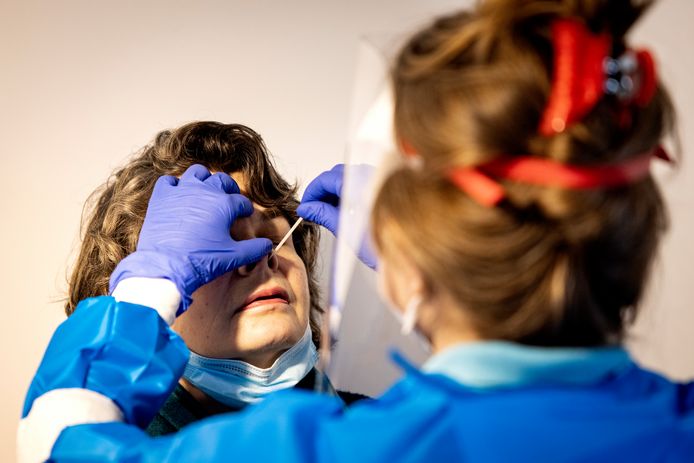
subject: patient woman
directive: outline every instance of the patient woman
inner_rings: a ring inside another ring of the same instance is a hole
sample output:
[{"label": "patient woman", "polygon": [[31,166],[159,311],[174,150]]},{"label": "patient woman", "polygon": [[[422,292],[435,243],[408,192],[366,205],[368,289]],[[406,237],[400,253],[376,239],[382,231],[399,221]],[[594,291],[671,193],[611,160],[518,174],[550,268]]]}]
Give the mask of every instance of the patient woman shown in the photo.
[{"label": "patient woman", "polygon": [[[176,320],[172,327],[183,338],[192,354],[179,384],[147,429],[152,436],[175,432],[187,424],[213,414],[238,410],[275,390],[295,387],[312,389],[317,375],[315,370],[321,309],[315,274],[318,240],[317,226],[303,222],[280,250],[254,264],[227,273],[198,289],[188,310]],[[108,294],[110,275],[120,260],[134,252],[155,181],[162,175],[180,176],[192,164],[202,164],[211,170],[230,174],[241,190],[254,203],[254,214],[234,222],[231,233],[233,239],[269,238],[276,244],[287,232],[296,219],[296,187],[285,181],[275,169],[261,137],[244,125],[209,122],[194,122],[172,131],[163,131],[92,195],[92,207],[85,213],[82,245],[69,281],[69,296],[65,309],[70,316],[79,301],[88,297]],[[339,396],[347,403],[353,402],[358,396],[340,392]],[[326,382],[322,388],[336,395],[335,390]]]}]

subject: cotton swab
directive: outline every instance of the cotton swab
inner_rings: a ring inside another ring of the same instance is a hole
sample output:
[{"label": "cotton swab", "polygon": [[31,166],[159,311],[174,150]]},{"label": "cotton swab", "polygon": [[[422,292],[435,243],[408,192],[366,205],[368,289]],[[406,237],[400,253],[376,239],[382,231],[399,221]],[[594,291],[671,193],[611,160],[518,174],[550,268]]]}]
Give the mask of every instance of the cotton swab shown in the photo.
[{"label": "cotton swab", "polygon": [[291,236],[295,229],[300,225],[303,220],[304,219],[300,217],[289,230],[273,250],[273,253],[277,253],[279,250]]}]

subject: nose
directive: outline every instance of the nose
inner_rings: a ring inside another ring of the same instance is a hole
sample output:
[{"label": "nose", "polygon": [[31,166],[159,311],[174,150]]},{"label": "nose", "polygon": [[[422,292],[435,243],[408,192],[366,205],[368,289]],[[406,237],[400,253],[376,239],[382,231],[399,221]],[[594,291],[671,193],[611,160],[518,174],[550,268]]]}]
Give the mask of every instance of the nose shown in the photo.
[{"label": "nose", "polygon": [[277,254],[273,252],[269,253],[271,254],[265,256],[258,261],[257,262],[242,266],[237,269],[237,273],[241,276],[247,276],[254,272],[256,269],[261,270],[264,268],[266,268],[272,271],[276,271],[279,267],[279,262]]}]

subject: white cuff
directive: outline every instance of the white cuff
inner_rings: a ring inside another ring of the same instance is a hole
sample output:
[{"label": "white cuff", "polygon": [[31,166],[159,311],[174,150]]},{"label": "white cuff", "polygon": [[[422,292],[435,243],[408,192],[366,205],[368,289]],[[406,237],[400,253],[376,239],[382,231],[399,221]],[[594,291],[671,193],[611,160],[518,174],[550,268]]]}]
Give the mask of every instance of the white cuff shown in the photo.
[{"label": "white cuff", "polygon": [[77,388],[52,390],[42,395],[35,400],[29,414],[19,422],[17,437],[17,462],[24,463],[44,462],[49,459],[53,447],[62,430],[70,426],[81,424],[123,421],[123,415],[119,407],[109,398],[92,390]]},{"label": "white cuff", "polygon": [[175,284],[168,279],[158,278],[131,277],[120,281],[111,294],[118,302],[126,302],[150,307],[157,311],[161,318],[164,319],[169,326],[175,321],[176,314],[181,302],[181,296]]}]

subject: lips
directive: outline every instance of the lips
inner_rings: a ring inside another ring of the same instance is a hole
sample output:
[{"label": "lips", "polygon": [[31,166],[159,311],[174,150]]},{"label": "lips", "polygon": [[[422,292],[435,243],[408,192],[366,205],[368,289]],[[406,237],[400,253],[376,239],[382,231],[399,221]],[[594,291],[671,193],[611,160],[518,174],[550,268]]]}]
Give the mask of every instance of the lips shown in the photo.
[{"label": "lips", "polygon": [[271,288],[261,289],[251,294],[241,305],[236,311],[236,313],[264,305],[273,304],[289,304],[289,297],[287,291],[280,287],[273,287]]}]

